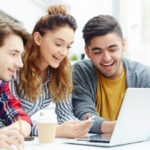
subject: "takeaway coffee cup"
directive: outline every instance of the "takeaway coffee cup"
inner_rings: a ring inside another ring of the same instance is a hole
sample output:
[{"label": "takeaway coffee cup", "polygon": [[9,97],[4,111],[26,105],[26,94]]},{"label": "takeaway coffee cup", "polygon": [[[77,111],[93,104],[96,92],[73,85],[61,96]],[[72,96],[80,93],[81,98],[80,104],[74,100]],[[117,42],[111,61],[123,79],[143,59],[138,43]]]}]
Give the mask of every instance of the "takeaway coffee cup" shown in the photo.
[{"label": "takeaway coffee cup", "polygon": [[40,115],[40,119],[38,121],[38,125],[37,123],[38,129],[38,133],[39,143],[53,143],[55,140],[56,130],[57,124],[57,120],[55,114],[49,114],[48,112],[47,117],[45,114],[41,113]]}]

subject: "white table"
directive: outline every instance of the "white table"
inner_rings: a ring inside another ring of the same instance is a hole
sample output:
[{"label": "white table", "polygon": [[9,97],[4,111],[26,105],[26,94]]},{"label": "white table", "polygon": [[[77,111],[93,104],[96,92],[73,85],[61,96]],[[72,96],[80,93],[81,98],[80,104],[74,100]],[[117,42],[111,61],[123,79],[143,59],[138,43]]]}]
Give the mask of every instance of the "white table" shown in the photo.
[{"label": "white table", "polygon": [[25,150],[98,150],[96,149],[101,150],[108,150],[106,149],[111,150],[150,150],[150,141],[143,142],[131,144],[120,146],[118,146],[110,148],[101,147],[89,146],[79,145],[67,144],[63,142],[65,140],[63,139],[56,138],[55,142],[52,144],[39,144],[38,142],[38,138],[34,138],[36,139],[33,141],[25,141]]}]

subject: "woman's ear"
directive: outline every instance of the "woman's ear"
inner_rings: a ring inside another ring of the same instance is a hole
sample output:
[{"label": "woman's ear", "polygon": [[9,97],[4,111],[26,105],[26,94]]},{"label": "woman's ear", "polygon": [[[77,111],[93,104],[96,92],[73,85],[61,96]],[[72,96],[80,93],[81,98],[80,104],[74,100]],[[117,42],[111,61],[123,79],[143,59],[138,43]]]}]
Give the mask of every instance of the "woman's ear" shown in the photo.
[{"label": "woman's ear", "polygon": [[37,45],[40,46],[41,42],[41,36],[39,32],[35,32],[33,36],[34,36],[34,40]]}]

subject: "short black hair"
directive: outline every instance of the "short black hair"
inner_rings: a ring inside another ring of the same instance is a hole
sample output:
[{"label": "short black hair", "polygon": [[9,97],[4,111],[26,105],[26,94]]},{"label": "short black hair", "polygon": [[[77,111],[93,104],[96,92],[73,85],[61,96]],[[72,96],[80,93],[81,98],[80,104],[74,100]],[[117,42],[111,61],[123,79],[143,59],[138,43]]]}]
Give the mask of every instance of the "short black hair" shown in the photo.
[{"label": "short black hair", "polygon": [[95,17],[94,17],[89,20],[85,25],[82,31],[83,33],[83,37],[86,45],[88,46],[90,43],[91,39],[97,36],[101,36],[109,33],[116,33],[123,41],[123,36],[121,28],[117,20],[113,17],[109,15],[100,15]]}]

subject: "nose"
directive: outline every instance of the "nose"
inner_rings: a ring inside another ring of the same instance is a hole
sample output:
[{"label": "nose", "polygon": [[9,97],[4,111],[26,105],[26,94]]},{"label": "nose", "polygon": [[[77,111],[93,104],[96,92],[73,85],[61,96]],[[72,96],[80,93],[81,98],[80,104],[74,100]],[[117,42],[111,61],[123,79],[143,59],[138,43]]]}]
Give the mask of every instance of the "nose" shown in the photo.
[{"label": "nose", "polygon": [[15,66],[18,70],[18,68],[22,68],[23,66],[22,58],[20,57],[16,60],[15,65]]},{"label": "nose", "polygon": [[103,59],[103,60],[107,62],[108,61],[112,58],[111,57],[110,53],[106,51],[107,52],[104,52],[103,56],[104,54]]},{"label": "nose", "polygon": [[68,49],[66,48],[62,48],[60,51],[61,56],[65,57],[66,56],[68,55]]}]

